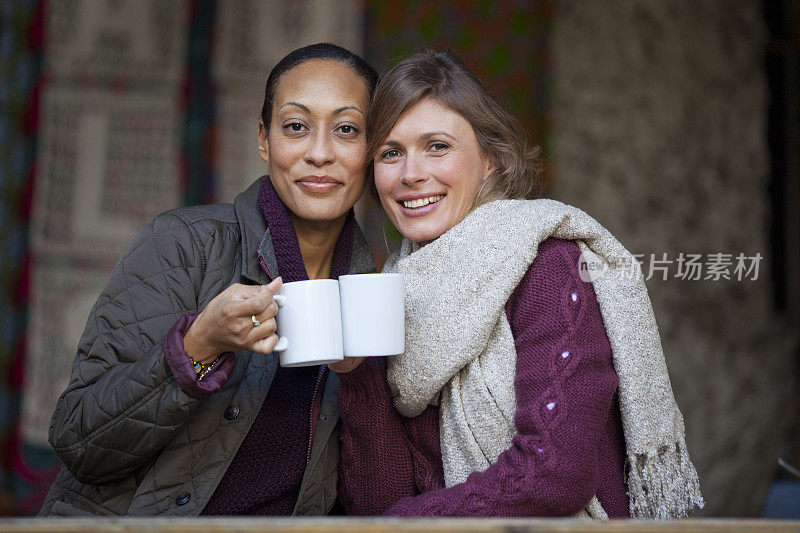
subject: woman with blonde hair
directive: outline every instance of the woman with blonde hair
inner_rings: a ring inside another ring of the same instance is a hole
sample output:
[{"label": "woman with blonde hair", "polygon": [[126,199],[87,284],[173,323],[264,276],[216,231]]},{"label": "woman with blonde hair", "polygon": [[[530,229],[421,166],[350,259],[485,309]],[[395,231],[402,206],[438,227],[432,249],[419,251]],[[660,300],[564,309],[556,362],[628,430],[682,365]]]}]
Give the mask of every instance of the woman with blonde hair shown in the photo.
[{"label": "woman with blonde hair", "polygon": [[406,352],[398,357],[345,361],[335,367],[341,379],[342,437],[339,497],[347,513],[407,516],[587,516],[597,518],[682,517],[702,502],[697,476],[687,452],[682,417],[674,399],[649,298],[633,257],[607,230],[579,209],[539,197],[538,163],[517,122],[495,102],[477,79],[452,52],[422,51],[403,60],[383,77],[373,99],[367,130],[376,191],[390,219],[405,238],[399,251],[389,259],[384,271],[404,273],[406,286]]}]

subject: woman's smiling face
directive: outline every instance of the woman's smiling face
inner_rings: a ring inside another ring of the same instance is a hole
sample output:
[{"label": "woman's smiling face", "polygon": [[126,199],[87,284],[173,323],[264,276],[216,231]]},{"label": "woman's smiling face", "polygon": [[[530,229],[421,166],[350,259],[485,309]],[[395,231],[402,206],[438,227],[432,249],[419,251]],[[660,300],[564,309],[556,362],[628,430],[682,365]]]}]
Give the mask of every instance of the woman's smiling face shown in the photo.
[{"label": "woman's smiling face", "polygon": [[383,206],[394,225],[410,241],[425,243],[434,240],[457,224],[468,214],[481,184],[492,171],[492,166],[483,153],[471,125],[464,117],[429,96],[415,104],[401,116],[377,151],[374,160],[375,184]]},{"label": "woman's smiling face", "polygon": [[366,155],[365,123],[369,102],[369,94],[365,81],[349,67],[337,61],[314,59],[301,64],[284,73],[278,81],[273,102],[270,128],[259,126],[259,153],[269,165],[270,178],[276,191],[293,216],[307,222],[330,222],[345,216],[361,195],[365,184]]}]

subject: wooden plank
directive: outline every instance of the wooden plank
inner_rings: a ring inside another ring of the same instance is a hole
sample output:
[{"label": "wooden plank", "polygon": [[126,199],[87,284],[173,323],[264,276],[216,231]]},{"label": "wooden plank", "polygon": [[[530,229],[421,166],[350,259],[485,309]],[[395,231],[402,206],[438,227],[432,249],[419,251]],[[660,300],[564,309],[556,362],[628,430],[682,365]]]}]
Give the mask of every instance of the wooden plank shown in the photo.
[{"label": "wooden plank", "polygon": [[102,532],[205,533],[215,532],[236,533],[276,532],[287,533],[385,533],[430,531],[460,533],[484,532],[491,533],[555,533],[574,532],[579,533],[614,532],[631,533],[635,532],[682,533],[695,531],[706,532],[746,532],[767,533],[800,532],[800,521],[737,520],[729,519],[702,519],[678,521],[621,521],[597,522],[562,519],[417,519],[410,520],[385,518],[337,518],[333,517],[300,519],[240,518],[97,518],[71,519],[0,519],[0,533],[18,532],[31,533],[98,533]]}]

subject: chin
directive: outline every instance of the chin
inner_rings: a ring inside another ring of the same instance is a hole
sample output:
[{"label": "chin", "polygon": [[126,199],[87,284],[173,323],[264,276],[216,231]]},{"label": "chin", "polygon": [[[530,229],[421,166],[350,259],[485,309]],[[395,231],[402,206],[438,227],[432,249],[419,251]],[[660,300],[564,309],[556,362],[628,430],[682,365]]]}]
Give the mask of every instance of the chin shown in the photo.
[{"label": "chin", "polygon": [[301,199],[299,203],[302,204],[296,213],[299,218],[315,222],[334,221],[346,215],[355,202],[351,203],[340,198],[333,202],[333,199],[317,199]]},{"label": "chin", "polygon": [[340,211],[329,211],[309,210],[298,214],[299,218],[312,222],[334,222],[347,214],[348,210]]},{"label": "chin", "polygon": [[435,240],[447,231],[445,230],[430,228],[398,228],[401,234],[412,242],[423,243],[427,243]]}]

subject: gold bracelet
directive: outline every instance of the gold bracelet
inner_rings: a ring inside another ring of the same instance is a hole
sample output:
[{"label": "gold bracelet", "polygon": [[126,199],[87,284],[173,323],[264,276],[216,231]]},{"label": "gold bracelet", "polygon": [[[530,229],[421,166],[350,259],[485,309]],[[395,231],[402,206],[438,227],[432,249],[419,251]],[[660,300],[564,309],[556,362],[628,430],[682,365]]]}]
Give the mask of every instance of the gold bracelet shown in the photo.
[{"label": "gold bracelet", "polygon": [[208,363],[202,363],[196,361],[190,357],[190,360],[194,368],[196,375],[198,381],[200,381],[209,373],[219,360],[220,356],[217,356],[212,362]]}]

